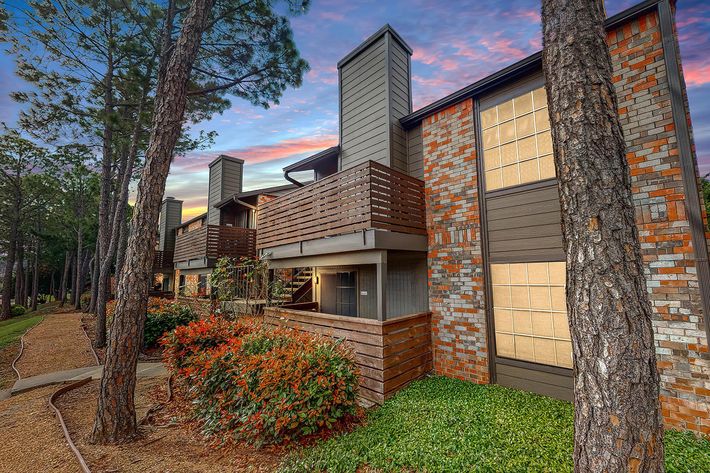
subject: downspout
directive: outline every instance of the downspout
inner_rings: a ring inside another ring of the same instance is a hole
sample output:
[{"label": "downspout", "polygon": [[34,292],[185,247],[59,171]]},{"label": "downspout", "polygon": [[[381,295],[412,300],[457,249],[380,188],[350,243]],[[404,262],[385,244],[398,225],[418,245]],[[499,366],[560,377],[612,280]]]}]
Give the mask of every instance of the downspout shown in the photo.
[{"label": "downspout", "polygon": [[284,174],[284,178],[288,181],[299,187],[304,187],[305,185],[291,177],[290,177],[289,173],[292,171],[285,171]]}]

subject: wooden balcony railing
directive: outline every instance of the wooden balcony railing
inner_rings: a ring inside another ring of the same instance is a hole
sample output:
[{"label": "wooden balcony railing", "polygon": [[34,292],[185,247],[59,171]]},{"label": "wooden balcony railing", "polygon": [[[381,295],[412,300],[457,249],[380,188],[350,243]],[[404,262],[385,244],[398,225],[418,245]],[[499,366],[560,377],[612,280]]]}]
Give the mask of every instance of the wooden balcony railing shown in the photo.
[{"label": "wooden balcony railing", "polygon": [[223,257],[253,257],[256,253],[256,229],[225,226],[207,225],[177,236],[175,248],[174,261],[179,262],[204,257],[217,259]]},{"label": "wooden balcony railing", "polygon": [[258,223],[257,248],[269,247],[349,233],[366,229],[378,229],[413,234],[426,234],[424,187],[422,181],[375,162],[369,162],[335,174],[263,204],[258,211]]},{"label": "wooden balcony railing", "polygon": [[174,252],[170,251],[163,251],[157,250],[155,251],[153,267],[154,272],[159,272],[160,270],[173,269],[173,264]]}]

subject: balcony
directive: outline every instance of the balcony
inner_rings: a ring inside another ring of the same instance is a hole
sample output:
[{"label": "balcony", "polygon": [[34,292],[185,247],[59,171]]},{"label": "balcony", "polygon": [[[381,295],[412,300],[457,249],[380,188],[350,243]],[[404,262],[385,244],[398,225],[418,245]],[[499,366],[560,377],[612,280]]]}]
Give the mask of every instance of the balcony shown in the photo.
[{"label": "balcony", "polygon": [[212,265],[218,259],[224,257],[253,257],[256,253],[256,230],[247,228],[212,225],[207,225],[176,236],[174,259],[178,266],[183,268],[194,266],[190,263],[195,261],[195,267]]},{"label": "balcony", "polygon": [[[417,236],[420,240],[426,237],[424,182],[376,162],[370,161],[352,168],[329,176],[264,204],[259,208],[257,249],[273,248],[285,245],[300,244],[307,241],[352,234],[371,230]],[[367,238],[363,233],[362,241]]]},{"label": "balcony", "polygon": [[156,250],[154,255],[153,270],[154,273],[167,272],[172,271],[173,268],[174,254],[172,251],[166,251]]}]

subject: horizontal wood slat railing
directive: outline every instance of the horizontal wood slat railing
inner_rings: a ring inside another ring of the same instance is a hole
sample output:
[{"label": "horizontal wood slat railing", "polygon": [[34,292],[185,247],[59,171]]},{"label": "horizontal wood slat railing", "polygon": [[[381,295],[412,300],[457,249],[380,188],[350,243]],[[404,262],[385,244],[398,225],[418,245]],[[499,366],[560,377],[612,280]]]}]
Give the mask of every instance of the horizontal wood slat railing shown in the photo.
[{"label": "horizontal wood slat railing", "polygon": [[172,251],[166,251],[156,250],[154,257],[153,268],[154,272],[158,272],[160,270],[168,269],[172,269],[173,266],[174,254]]},{"label": "horizontal wood slat railing", "polygon": [[263,204],[258,211],[258,222],[257,249],[349,233],[366,229],[378,229],[413,234],[426,235],[424,183],[420,180],[373,161],[369,161],[355,167],[332,175]]},{"label": "horizontal wood slat railing", "polygon": [[339,339],[344,339],[354,352],[356,363],[360,371],[359,386],[362,397],[378,404],[382,403],[400,389],[428,372],[432,370],[431,318],[429,313],[419,313],[396,318],[383,322],[375,320],[342,316],[278,307],[266,307],[264,311],[265,322],[270,325],[287,327],[306,332],[315,333]]},{"label": "horizontal wood slat railing", "polygon": [[174,255],[174,261],[178,262],[198,258],[244,257],[252,257],[256,255],[256,230],[247,228],[211,225],[207,225],[177,236]]}]

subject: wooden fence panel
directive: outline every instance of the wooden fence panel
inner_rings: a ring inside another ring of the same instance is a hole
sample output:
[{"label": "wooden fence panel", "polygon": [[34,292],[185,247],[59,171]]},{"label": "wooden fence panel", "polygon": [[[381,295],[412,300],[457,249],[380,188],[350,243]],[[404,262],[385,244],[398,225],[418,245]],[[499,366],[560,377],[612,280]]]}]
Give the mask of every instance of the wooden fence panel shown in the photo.
[{"label": "wooden fence panel", "polygon": [[429,313],[413,314],[382,322],[375,320],[349,317],[275,307],[267,307],[264,312],[266,323],[275,326],[282,326],[344,340],[354,352],[356,363],[360,372],[360,395],[364,398],[379,404],[412,381],[432,370],[431,334],[431,319]]}]

